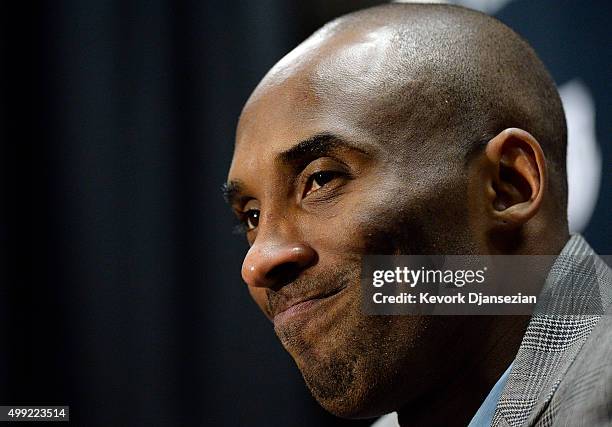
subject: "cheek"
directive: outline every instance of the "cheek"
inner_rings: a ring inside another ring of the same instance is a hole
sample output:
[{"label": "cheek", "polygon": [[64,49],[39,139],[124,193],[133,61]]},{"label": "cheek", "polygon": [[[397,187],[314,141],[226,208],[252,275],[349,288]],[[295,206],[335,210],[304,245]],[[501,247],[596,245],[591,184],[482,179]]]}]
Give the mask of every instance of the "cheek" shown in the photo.
[{"label": "cheek", "polygon": [[389,216],[389,212],[384,212],[389,205],[382,194],[375,195],[372,202],[368,203],[362,194],[355,194],[348,197],[333,208],[333,213],[323,216],[312,215],[306,220],[302,221],[302,231],[306,241],[320,253],[342,257],[359,256],[367,252],[370,240],[375,237],[378,229],[382,223],[386,223],[385,216]]},{"label": "cheek", "polygon": [[393,254],[405,246],[408,241],[421,241],[423,237],[419,235],[422,231],[421,215],[415,203],[407,203],[382,192],[378,192],[369,199],[361,196],[358,201],[344,204],[342,211],[323,227],[319,226],[315,243],[318,247],[327,249],[328,252],[339,255],[360,257],[366,254]]}]

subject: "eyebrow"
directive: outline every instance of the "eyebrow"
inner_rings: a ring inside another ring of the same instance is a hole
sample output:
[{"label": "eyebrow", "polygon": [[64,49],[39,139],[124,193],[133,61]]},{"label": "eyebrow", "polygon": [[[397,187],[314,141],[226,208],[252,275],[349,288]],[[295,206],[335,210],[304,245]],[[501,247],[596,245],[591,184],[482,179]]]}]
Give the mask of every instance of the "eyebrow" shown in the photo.
[{"label": "eyebrow", "polygon": [[350,143],[335,135],[330,133],[321,133],[302,141],[285,151],[280,153],[277,158],[280,162],[296,166],[301,165],[305,166],[306,163],[316,158],[326,156],[339,149],[346,149],[356,151],[367,155],[368,153],[357,145]]},{"label": "eyebrow", "polygon": [[222,184],[221,189],[224,200],[230,205],[234,205],[241,199],[240,195],[243,189],[243,185],[241,181],[237,180],[232,180]]},{"label": "eyebrow", "polygon": [[[357,145],[347,141],[331,133],[320,133],[300,142],[285,151],[279,153],[276,157],[277,162],[290,165],[294,169],[304,168],[308,163],[317,158],[331,155],[334,152],[342,149],[355,151],[369,156],[369,153]],[[236,205],[246,197],[242,195],[245,185],[239,180],[231,180],[226,183],[222,184],[222,189],[223,197],[229,205]]]}]

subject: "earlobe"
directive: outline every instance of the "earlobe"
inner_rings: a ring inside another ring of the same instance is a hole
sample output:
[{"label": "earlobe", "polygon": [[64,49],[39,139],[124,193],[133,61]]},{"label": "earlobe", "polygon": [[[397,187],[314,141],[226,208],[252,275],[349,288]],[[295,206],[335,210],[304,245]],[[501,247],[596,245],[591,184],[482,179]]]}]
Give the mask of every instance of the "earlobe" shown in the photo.
[{"label": "earlobe", "polygon": [[488,177],[488,185],[487,192],[489,203],[488,210],[498,226],[511,227],[520,226],[528,221],[539,211],[546,188],[547,177],[546,164],[542,149],[536,139],[526,131],[515,128],[507,128],[489,141],[485,150],[485,155],[490,166]]}]

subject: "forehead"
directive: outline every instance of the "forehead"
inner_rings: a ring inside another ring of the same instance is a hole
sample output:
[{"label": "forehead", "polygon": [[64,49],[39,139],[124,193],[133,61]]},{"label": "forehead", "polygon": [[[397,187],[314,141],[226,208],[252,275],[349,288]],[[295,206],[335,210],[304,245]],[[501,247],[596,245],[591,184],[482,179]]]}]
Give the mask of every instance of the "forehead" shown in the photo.
[{"label": "forehead", "polygon": [[292,77],[285,80],[282,84],[268,85],[258,88],[258,93],[254,94],[248,102],[241,115],[236,134],[236,153],[246,149],[261,150],[271,146],[281,149],[291,141],[305,138],[314,131],[313,127],[322,126],[318,122],[326,116],[320,112],[321,103],[316,93],[311,87],[307,78],[297,77]]},{"label": "forehead", "polygon": [[282,59],[266,76],[251,96],[242,113],[237,130],[235,157],[243,153],[280,151],[299,141],[320,133],[333,133],[348,139],[367,139],[370,143],[375,142],[373,135],[382,120],[375,120],[377,105],[386,99],[384,91],[391,91],[390,86],[384,78],[384,68],[389,61],[390,28],[380,28],[369,31],[344,30],[338,33],[332,28],[308,40]]}]

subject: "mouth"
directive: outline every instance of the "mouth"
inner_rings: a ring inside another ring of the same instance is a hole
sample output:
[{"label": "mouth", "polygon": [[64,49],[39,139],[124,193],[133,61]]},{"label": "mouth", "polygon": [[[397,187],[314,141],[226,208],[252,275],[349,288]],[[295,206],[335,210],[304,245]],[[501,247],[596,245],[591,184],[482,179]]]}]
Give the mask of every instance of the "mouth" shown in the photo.
[{"label": "mouth", "polygon": [[305,316],[326,302],[331,300],[342,292],[347,287],[343,286],[332,291],[312,297],[288,302],[274,315],[273,320],[275,327],[292,319]]}]

